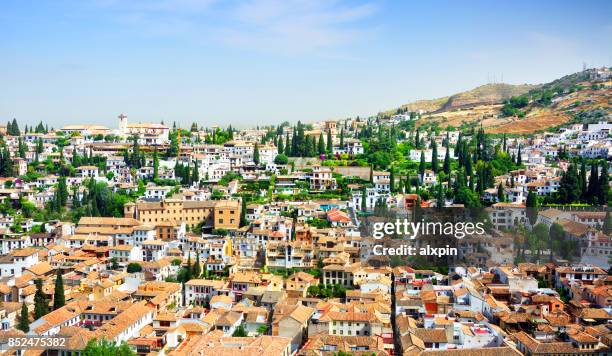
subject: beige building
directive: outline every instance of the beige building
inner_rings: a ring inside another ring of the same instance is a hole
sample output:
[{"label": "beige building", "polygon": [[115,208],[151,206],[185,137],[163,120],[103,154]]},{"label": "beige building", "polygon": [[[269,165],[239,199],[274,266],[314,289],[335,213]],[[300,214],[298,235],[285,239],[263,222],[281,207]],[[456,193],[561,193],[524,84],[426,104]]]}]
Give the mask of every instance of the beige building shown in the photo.
[{"label": "beige building", "polygon": [[141,202],[124,204],[124,213],[126,217],[132,217],[144,224],[156,225],[173,221],[177,223],[185,223],[190,229],[202,222],[205,228],[222,229],[238,229],[240,221],[240,204],[238,200],[216,201],[190,201],[175,199],[166,199],[165,201],[159,202]]}]

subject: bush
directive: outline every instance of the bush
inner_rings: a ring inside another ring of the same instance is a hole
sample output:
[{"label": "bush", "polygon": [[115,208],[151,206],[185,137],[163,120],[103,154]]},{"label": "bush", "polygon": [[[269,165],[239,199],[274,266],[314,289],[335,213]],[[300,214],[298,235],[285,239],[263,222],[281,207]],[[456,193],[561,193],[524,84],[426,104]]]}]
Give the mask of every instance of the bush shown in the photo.
[{"label": "bush", "polygon": [[276,156],[274,160],[274,163],[280,165],[284,165],[288,164],[288,158],[287,156],[283,154],[280,154]]},{"label": "bush", "polygon": [[140,264],[136,263],[132,262],[134,263],[129,263],[127,267],[127,272],[130,273],[135,273],[140,272],[142,271],[142,267]]}]

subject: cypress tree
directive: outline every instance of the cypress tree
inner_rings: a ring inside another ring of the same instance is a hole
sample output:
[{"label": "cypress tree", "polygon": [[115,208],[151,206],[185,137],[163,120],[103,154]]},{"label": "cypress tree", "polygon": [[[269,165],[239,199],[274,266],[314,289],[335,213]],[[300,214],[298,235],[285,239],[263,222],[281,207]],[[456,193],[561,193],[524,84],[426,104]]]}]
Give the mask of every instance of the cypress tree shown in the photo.
[{"label": "cypress tree", "polygon": [[443,208],[445,204],[445,199],[443,190],[441,182],[438,185],[438,187],[436,197],[436,207],[439,208]]},{"label": "cypress tree", "polygon": [[311,139],[311,153],[307,156],[316,156],[317,152],[318,154],[318,149],[316,137],[315,139],[314,135]]},{"label": "cypress tree", "polygon": [[34,314],[34,319],[37,320],[43,316],[49,313],[49,307],[47,299],[43,291],[43,284],[41,279],[37,279],[35,282],[36,288],[34,299],[34,307],[35,305]]},{"label": "cypress tree", "polygon": [[21,310],[19,322],[17,328],[25,333],[29,332],[29,323],[30,325],[29,319],[29,315],[27,306],[25,302],[23,302],[21,308]]},{"label": "cypress tree", "polygon": [[449,149],[447,146],[446,151],[446,152],[443,164],[443,170],[447,175],[450,174],[450,158]]},{"label": "cypress tree", "polygon": [[199,278],[201,271],[199,255],[199,251],[196,251],[196,258],[193,267],[192,276],[195,278]]},{"label": "cypress tree", "polygon": [[598,180],[599,185],[598,192],[598,200],[600,205],[603,205],[607,203],[608,196],[609,192],[609,182],[608,169],[608,165],[606,160],[602,160],[601,174]]},{"label": "cypress tree", "polygon": [[281,135],[279,138],[278,136],[278,143],[277,147],[278,153],[279,155],[284,153],[284,148],[283,139]]},{"label": "cypress tree", "polygon": [[422,180],[425,170],[425,158],[424,153],[425,152],[421,151],[420,161],[419,168],[419,173]]},{"label": "cypress tree", "polygon": [[62,269],[58,268],[55,282],[55,286],[53,302],[53,310],[57,310],[65,305],[65,296],[63,279],[61,270]]},{"label": "cypress tree", "polygon": [[437,144],[434,140],[432,143],[432,160],[431,165],[432,163],[432,169],[434,173],[437,173],[438,171],[438,155]]},{"label": "cypress tree", "polygon": [[18,142],[18,156],[21,158],[26,158],[26,150],[25,146],[21,137],[19,137]]},{"label": "cypress tree", "polygon": [[[333,152],[333,140],[331,132],[331,130],[328,130],[327,133],[326,149],[328,154],[334,153]],[[340,148],[341,149],[343,149],[342,144]]]},{"label": "cypress tree", "polygon": [[562,203],[573,203],[579,200],[580,196],[580,184],[578,176],[576,166],[571,163],[567,170],[563,175],[560,181],[559,194],[560,199]]},{"label": "cypress tree", "polygon": [[459,136],[456,145],[456,149],[454,153],[454,156],[459,159],[461,165],[461,156],[463,144],[462,133],[459,133]]},{"label": "cypress tree", "polygon": [[584,158],[582,158],[581,161],[580,176],[579,174],[580,183],[581,197],[584,199],[586,197],[587,191],[587,181],[586,166]]},{"label": "cypress tree", "polygon": [[67,203],[69,194],[66,181],[66,177],[65,176],[61,176],[58,181],[58,185],[57,190],[58,200],[60,207],[64,207]]},{"label": "cypress tree", "polygon": [[193,167],[191,179],[192,183],[198,184],[200,179],[199,178],[199,169],[197,160],[195,160],[194,163],[194,167]]},{"label": "cypress tree", "polygon": [[192,183],[190,182],[191,176],[191,172],[189,162],[186,167],[185,166],[183,172],[182,183],[185,185],[189,185]]},{"label": "cypress tree", "polygon": [[240,227],[244,227],[244,226],[248,225],[248,221],[246,217],[247,205],[246,199],[243,195],[241,205],[240,224]]},{"label": "cypress tree", "polygon": [[191,256],[191,252],[189,252],[187,266],[186,265],[185,281],[183,282],[186,282],[192,279],[192,273]]},{"label": "cypress tree", "polygon": [[11,135],[14,136],[20,136],[20,131],[19,126],[16,120],[16,118],[14,118],[12,122],[12,131]]},{"label": "cypress tree", "polygon": [[72,205],[71,209],[76,209],[80,207],[80,203],[78,195],[78,188],[75,184],[75,186],[73,186],[73,192]]},{"label": "cypress tree", "polygon": [[529,221],[532,226],[536,223],[538,214],[537,207],[537,198],[536,194],[532,191],[529,191],[526,201],[526,213]]},{"label": "cypress tree", "polygon": [[298,124],[293,128],[293,134],[291,138],[292,149],[291,150],[294,156],[298,157],[301,156],[303,140],[303,136],[299,135],[298,131],[300,131],[300,126],[301,124],[298,120]]},{"label": "cypress tree", "polygon": [[595,202],[593,201],[597,200],[599,187],[598,170],[598,168],[597,164],[592,164],[588,181],[587,194],[590,202]]},{"label": "cypress tree", "polygon": [[470,179],[472,178],[473,174],[472,161],[468,153],[467,156],[465,160],[465,167],[466,175],[470,177]]},{"label": "cypress tree", "polygon": [[395,182],[394,169],[392,165],[390,168],[390,191],[391,193],[395,193],[396,189],[395,188]]},{"label": "cypress tree", "polygon": [[156,181],[158,180],[159,176],[159,160],[157,148],[155,148],[153,154],[153,180]]},{"label": "cypress tree", "polygon": [[320,154],[320,155],[325,153],[326,147],[325,149],[325,144],[323,140],[323,133],[320,133],[318,144],[318,154]]},{"label": "cypress tree", "polygon": [[253,160],[256,165],[259,165],[260,161],[260,157],[259,152],[258,143],[255,143],[253,154]]},{"label": "cypress tree", "polygon": [[500,183],[498,186],[497,197],[499,202],[504,202],[505,200],[504,188],[502,184]]},{"label": "cypress tree", "polygon": [[362,211],[366,211],[367,209],[366,195],[367,191],[366,190],[366,186],[362,187],[361,196],[362,197],[361,204],[361,209]]}]

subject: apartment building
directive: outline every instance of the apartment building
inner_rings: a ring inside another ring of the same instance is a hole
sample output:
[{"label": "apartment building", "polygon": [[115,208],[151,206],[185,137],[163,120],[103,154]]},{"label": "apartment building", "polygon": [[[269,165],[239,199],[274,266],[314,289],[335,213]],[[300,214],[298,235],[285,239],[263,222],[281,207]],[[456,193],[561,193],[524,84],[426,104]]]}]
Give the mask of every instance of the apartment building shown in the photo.
[{"label": "apartment building", "polygon": [[237,200],[217,201],[195,201],[176,199],[166,199],[165,201],[155,202],[143,202],[129,203],[125,205],[124,210],[125,216],[133,217],[144,224],[156,225],[160,223],[165,223],[173,221],[179,223],[183,223],[190,228],[194,227],[203,222],[203,227],[209,229],[238,229],[240,221],[240,204]]}]

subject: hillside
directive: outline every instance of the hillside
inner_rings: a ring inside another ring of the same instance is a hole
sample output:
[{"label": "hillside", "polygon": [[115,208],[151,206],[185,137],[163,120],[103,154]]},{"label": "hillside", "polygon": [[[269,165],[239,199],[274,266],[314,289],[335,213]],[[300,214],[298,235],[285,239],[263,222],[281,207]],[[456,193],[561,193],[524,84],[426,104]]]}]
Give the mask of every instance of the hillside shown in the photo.
[{"label": "hillside", "polygon": [[450,110],[461,108],[473,107],[479,105],[498,104],[511,97],[521,95],[526,93],[533,89],[537,88],[538,86],[524,84],[522,85],[501,84],[489,84],[481,86],[469,91],[457,94],[451,96],[441,109],[441,111]]},{"label": "hillside", "polygon": [[[442,128],[481,124],[487,132],[524,134],[554,129],[559,126],[571,122],[582,122],[604,120],[611,114],[612,92],[612,81],[607,82],[591,80],[589,75],[592,70],[571,74],[545,84],[531,85],[487,84],[471,90],[442,98],[430,100],[423,100],[404,105],[400,108],[405,111],[424,111],[417,123],[417,127],[434,125]],[[517,99],[516,108],[509,104],[504,105],[511,98]],[[519,103],[519,98],[523,98],[523,102]],[[389,112],[395,113],[397,109]]]},{"label": "hillside", "polygon": [[[414,111],[422,111],[432,113],[489,104],[498,104],[511,97],[524,94],[539,86],[531,85],[526,84],[520,85],[515,85],[499,83],[497,84],[489,84],[483,85],[471,90],[440,98],[428,100],[420,100],[400,106],[401,110]],[[397,111],[397,109],[388,112],[390,113]]]}]

